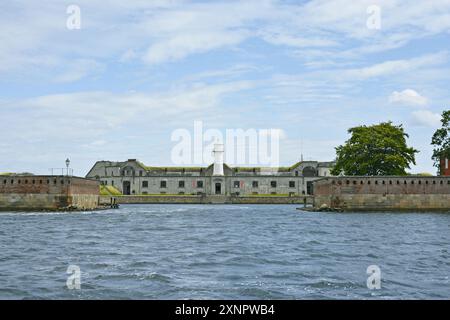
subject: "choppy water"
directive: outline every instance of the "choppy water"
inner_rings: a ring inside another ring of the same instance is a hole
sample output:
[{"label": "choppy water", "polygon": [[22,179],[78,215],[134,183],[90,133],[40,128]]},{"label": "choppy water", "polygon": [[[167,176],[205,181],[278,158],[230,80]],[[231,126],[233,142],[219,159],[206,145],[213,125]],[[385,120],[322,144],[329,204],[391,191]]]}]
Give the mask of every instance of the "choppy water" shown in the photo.
[{"label": "choppy water", "polygon": [[[450,298],[450,214],[428,214],[410,213],[400,214],[378,213],[365,214],[301,213],[294,206],[242,205],[124,205],[118,210],[78,213],[0,213],[0,299],[63,299],[254,299],[379,298],[383,299],[402,298]],[[367,277],[366,270],[369,265],[378,265],[381,270],[381,290],[369,290],[366,285]],[[81,270],[81,290],[69,290],[66,286],[68,265],[78,265]]]}]

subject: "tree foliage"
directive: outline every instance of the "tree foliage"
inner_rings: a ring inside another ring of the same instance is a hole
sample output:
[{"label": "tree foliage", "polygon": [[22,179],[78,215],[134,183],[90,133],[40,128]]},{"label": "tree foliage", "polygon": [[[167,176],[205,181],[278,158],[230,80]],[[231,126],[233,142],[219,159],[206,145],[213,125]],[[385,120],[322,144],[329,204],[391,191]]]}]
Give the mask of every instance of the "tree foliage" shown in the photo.
[{"label": "tree foliage", "polygon": [[408,147],[406,141],[408,134],[404,132],[402,125],[395,126],[390,122],[384,122],[379,124],[370,126],[360,126],[348,129],[348,132],[352,137],[343,144],[335,148],[337,156],[336,164],[331,173],[337,175],[341,174],[350,175],[373,176],[371,175],[406,175],[406,169],[410,169],[410,164],[415,164],[415,155],[418,151],[411,147]]},{"label": "tree foliage", "polygon": [[439,168],[440,166],[440,162],[441,158],[450,158],[450,110],[442,112],[442,117],[441,121],[442,125],[442,128],[437,129],[432,137],[432,141],[431,143],[434,147],[433,151],[432,160],[434,161],[434,165]]}]

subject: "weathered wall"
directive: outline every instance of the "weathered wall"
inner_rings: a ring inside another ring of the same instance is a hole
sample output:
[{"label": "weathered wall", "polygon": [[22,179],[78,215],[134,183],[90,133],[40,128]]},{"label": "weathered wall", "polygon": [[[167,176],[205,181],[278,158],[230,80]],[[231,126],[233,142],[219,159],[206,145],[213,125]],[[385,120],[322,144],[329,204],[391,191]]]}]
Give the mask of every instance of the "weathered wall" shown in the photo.
[{"label": "weathered wall", "polygon": [[[274,196],[266,197],[241,197],[219,196],[175,196],[153,195],[151,196],[126,196],[112,197],[116,199],[116,203],[121,204],[141,204],[164,203],[169,203],[176,204],[180,203],[203,204],[208,204],[213,203],[218,204],[222,203],[231,204],[303,204],[305,198],[308,205],[313,203],[313,197],[278,197]],[[112,196],[100,196],[100,204],[110,204]]]},{"label": "weathered wall", "polygon": [[322,179],[314,183],[315,207],[319,207],[325,204],[330,207],[352,210],[450,210],[450,177],[420,177],[416,176],[396,177],[384,176],[386,177],[335,177],[326,179]]},{"label": "weathered wall", "polygon": [[315,205],[319,207],[324,204],[330,207],[337,208],[342,208],[346,210],[359,211],[371,211],[394,210],[417,210],[421,211],[444,210],[442,211],[450,210],[450,194],[389,194],[385,195],[373,194],[366,194],[362,195],[356,194],[351,195],[329,196],[317,196],[315,199]]},{"label": "weathered wall", "polygon": [[80,209],[94,209],[98,207],[99,193],[99,185],[98,181],[75,177],[55,176],[10,176],[0,178],[0,210],[53,210],[66,208],[70,207]]}]

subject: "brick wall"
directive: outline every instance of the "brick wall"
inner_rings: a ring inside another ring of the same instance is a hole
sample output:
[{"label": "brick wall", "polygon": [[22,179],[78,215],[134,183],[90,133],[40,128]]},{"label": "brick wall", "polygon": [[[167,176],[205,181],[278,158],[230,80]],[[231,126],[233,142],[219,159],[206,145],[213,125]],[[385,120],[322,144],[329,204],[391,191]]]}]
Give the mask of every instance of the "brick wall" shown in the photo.
[{"label": "brick wall", "polygon": [[94,209],[98,207],[99,191],[99,185],[98,181],[75,177],[55,176],[0,176],[0,210],[52,210],[61,209],[69,207],[75,207],[79,209]]},{"label": "brick wall", "polygon": [[341,208],[349,210],[450,210],[450,177],[419,177],[415,176],[397,177],[337,177],[320,180],[314,183],[315,206],[319,207],[325,204],[330,207]]},{"label": "brick wall", "polygon": [[450,159],[442,158],[440,164],[440,172],[441,176],[450,176]]}]

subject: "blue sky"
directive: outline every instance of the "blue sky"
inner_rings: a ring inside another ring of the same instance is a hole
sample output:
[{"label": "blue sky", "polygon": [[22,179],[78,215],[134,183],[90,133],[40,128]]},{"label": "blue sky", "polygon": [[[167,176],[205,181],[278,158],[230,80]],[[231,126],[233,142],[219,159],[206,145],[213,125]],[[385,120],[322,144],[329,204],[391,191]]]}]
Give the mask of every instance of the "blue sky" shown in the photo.
[{"label": "blue sky", "polygon": [[[178,128],[193,129],[194,120],[202,120],[205,128],[281,129],[280,158],[282,166],[295,163],[303,152],[305,159],[328,161],[335,158],[335,147],[348,139],[347,129],[353,126],[390,120],[405,127],[410,136],[408,143],[421,151],[411,172],[435,172],[431,160],[431,136],[439,125],[440,113],[450,107],[450,0],[418,1],[346,1],[161,1],[96,1],[16,1],[0,3],[0,117],[2,137],[0,141],[0,172],[20,172],[49,173],[48,168],[64,166],[64,161],[68,156],[77,175],[85,175],[95,161],[137,158],[149,165],[171,165],[171,133]],[[67,29],[67,7],[73,4],[81,9],[81,29]],[[371,17],[366,8],[376,4],[381,10],[380,29],[367,28],[367,20]]]}]

